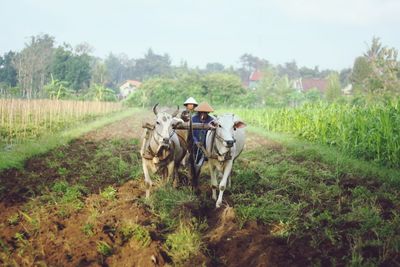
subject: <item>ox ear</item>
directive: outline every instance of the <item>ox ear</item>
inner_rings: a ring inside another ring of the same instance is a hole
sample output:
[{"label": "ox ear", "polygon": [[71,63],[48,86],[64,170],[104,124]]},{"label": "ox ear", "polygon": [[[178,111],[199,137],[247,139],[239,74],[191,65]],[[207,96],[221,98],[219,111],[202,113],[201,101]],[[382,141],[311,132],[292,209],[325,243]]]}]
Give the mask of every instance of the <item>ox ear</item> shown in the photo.
[{"label": "ox ear", "polygon": [[175,113],[172,114],[172,117],[176,117],[178,115],[179,111],[179,106],[177,106],[177,110],[173,112]]},{"label": "ox ear", "polygon": [[178,125],[182,123],[183,123],[185,122],[181,119],[179,118],[173,118],[171,124],[173,128],[174,128]]},{"label": "ox ear", "polygon": [[214,127],[217,128],[219,125],[218,121],[216,120],[212,120],[209,124]]},{"label": "ox ear", "polygon": [[153,110],[154,114],[157,115],[158,113],[157,109],[158,103],[154,105]]},{"label": "ox ear", "polygon": [[240,121],[235,121],[234,124],[234,129],[238,129],[246,127],[246,124],[242,121],[238,120]]}]

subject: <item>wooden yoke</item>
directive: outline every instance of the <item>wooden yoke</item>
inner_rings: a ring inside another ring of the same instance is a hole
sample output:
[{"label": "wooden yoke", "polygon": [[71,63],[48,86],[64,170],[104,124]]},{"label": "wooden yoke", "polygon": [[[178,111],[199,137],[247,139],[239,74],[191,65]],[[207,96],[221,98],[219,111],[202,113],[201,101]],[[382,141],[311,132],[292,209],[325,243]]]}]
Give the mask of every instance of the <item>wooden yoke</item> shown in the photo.
[{"label": "wooden yoke", "polygon": [[[192,129],[195,130],[201,129],[204,130],[215,130],[215,128],[207,123],[192,123]],[[190,123],[188,122],[184,122],[186,123],[180,123],[174,127],[173,127],[174,129],[189,130],[190,128]]]}]

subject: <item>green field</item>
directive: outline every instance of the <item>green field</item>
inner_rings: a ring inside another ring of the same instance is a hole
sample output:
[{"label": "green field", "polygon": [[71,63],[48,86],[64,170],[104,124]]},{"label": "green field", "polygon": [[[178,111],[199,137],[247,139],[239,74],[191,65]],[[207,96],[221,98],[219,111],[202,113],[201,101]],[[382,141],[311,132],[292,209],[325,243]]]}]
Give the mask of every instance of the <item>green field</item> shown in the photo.
[{"label": "green field", "polygon": [[332,104],[323,103],[303,105],[297,108],[267,109],[258,109],[254,110],[244,109],[234,111],[246,120],[249,124],[261,127],[267,131],[280,132],[289,133],[311,142],[316,142],[333,146],[350,155],[360,158],[377,162],[390,167],[400,167],[400,102],[393,101],[385,105],[381,104],[368,105]]},{"label": "green field", "polygon": [[[99,123],[103,127],[93,131],[77,131],[68,142],[59,143],[35,156],[34,152],[19,169],[8,169],[0,172],[0,264],[5,265],[28,265],[77,266],[81,264],[143,266],[157,264],[161,266],[257,266],[268,262],[274,266],[396,266],[400,261],[400,186],[398,179],[400,172],[360,159],[355,159],[326,144],[310,143],[285,134],[269,132],[255,123],[257,110],[240,113],[248,124],[245,150],[236,161],[232,175],[232,186],[226,190],[223,207],[215,210],[215,202],[211,200],[210,178],[206,164],[200,178],[200,195],[194,194],[188,184],[187,169],[180,169],[180,185],[177,189],[156,178],[156,186],[149,199],[144,199],[144,183],[139,151],[142,133],[141,121],[152,119],[151,111],[135,110],[130,117],[124,112],[114,118]],[[40,139],[38,145],[46,143],[46,140]]]}]

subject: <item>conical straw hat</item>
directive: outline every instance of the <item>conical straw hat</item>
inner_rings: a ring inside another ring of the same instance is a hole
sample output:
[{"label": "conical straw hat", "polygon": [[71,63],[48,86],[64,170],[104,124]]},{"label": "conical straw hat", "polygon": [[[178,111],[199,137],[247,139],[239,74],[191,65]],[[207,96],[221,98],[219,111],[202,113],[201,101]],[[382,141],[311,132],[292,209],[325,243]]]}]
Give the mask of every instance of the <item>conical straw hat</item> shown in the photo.
[{"label": "conical straw hat", "polygon": [[195,109],[195,111],[200,112],[213,112],[214,110],[207,102],[203,102],[199,104]]},{"label": "conical straw hat", "polygon": [[189,97],[184,103],[183,105],[192,104],[196,106],[198,105],[197,101],[192,97]]}]

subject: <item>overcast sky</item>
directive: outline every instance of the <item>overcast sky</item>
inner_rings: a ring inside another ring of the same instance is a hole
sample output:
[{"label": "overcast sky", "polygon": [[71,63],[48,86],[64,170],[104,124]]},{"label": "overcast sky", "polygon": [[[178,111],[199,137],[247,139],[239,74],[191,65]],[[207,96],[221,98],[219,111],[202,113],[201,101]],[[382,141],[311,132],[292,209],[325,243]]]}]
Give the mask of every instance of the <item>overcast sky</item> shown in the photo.
[{"label": "overcast sky", "polygon": [[230,0],[142,0],[0,0],[0,55],[11,50],[20,52],[29,36],[46,33],[55,37],[57,44],[68,43],[74,46],[82,42],[87,42],[95,48],[94,55],[104,58],[109,52],[126,54],[132,58],[141,58],[150,46],[158,54],[168,53],[173,60],[173,64],[178,64],[185,59],[190,66],[204,67],[207,62],[219,62],[225,65],[237,66],[239,57],[246,52],[264,58],[275,64],[282,64],[289,61],[295,60],[299,66],[313,67],[317,65],[322,69],[329,68],[338,70],[352,66],[355,58],[365,51],[373,36],[380,37],[383,44],[400,50],[400,0],[244,0],[240,1]]}]

